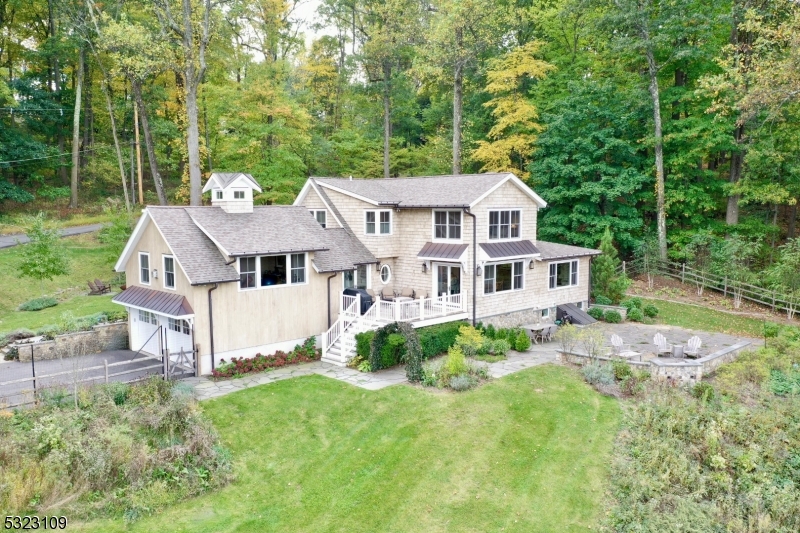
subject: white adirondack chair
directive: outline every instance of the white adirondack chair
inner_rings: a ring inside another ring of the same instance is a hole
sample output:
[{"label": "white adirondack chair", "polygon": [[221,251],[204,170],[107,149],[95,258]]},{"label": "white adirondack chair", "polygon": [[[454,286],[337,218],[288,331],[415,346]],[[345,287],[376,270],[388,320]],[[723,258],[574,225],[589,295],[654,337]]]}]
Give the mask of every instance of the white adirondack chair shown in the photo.
[{"label": "white adirondack chair", "polygon": [[699,356],[699,351],[702,344],[701,339],[697,336],[693,336],[688,340],[687,344],[687,348],[685,351],[685,355],[689,357],[696,358]]},{"label": "white adirondack chair", "polygon": [[657,355],[666,354],[672,354],[672,345],[667,342],[665,337],[660,333],[658,333],[654,336],[653,343],[657,348]]},{"label": "white adirondack chair", "polygon": [[614,333],[611,337],[612,351],[614,355],[618,355],[624,351],[624,343],[621,337]]}]

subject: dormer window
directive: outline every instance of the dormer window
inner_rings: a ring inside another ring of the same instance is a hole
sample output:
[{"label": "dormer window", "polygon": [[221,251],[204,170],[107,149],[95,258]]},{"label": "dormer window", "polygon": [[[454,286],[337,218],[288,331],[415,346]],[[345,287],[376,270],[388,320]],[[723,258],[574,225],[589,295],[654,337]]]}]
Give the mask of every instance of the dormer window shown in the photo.
[{"label": "dormer window", "polygon": [[245,191],[241,190],[235,190],[234,193],[234,199],[245,199]]},{"label": "dormer window", "polygon": [[310,212],[315,218],[318,223],[324,228],[326,228],[327,222],[327,211],[324,209],[320,210],[310,210]]},{"label": "dormer window", "polygon": [[218,200],[222,200],[223,198],[223,191],[219,190],[215,191],[215,198]]}]

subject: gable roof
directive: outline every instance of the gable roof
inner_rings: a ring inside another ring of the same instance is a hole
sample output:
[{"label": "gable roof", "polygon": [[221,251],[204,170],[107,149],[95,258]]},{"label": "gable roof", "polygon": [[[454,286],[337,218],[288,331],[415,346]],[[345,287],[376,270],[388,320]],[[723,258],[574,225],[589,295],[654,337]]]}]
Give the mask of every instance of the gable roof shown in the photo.
[{"label": "gable roof", "polygon": [[194,223],[227,255],[232,257],[248,255],[316,251],[327,250],[328,246],[325,231],[309,213],[306,208],[298,206],[270,205],[272,206],[254,206],[252,213],[228,213],[218,207],[187,207],[183,208]]},{"label": "gable roof", "polygon": [[424,208],[443,207],[468,208],[473,206],[504,183],[510,181],[531,198],[540,207],[545,207],[547,203],[512,173],[485,173],[479,174],[452,175],[379,179],[311,178],[322,187],[354,197],[377,206],[418,207]]},{"label": "gable roof", "polygon": [[225,189],[241,179],[243,184],[262,193],[261,187],[252,175],[243,173],[212,173],[205,185],[202,191],[204,193],[211,189],[215,182],[221,189]]},{"label": "gable roof", "polygon": [[314,254],[313,262],[316,270],[321,273],[330,272],[336,272],[355,269],[359,264],[373,264],[378,262],[374,255],[368,250],[360,240],[343,228],[330,228],[324,230],[329,247],[327,250],[319,251]]},{"label": "gable roof", "polygon": [[183,295],[179,294],[156,290],[138,286],[131,286],[112,298],[113,302],[131,307],[155,312],[173,317],[182,317],[195,315],[191,306]]},{"label": "gable roof", "polygon": [[151,206],[146,209],[192,285],[220,282],[235,281],[239,279],[238,271],[231,265],[226,264],[225,258],[205,233],[199,228],[194,223],[184,207],[173,207]]},{"label": "gable roof", "polygon": [[538,240],[536,246],[541,254],[538,260],[544,260],[563,259],[587,256],[601,255],[600,250],[586,248],[549,242]]}]

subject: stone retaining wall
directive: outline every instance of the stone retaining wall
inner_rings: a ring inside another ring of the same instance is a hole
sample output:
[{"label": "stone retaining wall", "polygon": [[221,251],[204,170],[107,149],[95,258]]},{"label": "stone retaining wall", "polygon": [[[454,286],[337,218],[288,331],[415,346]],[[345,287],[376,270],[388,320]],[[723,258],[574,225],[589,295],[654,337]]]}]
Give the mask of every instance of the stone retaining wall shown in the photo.
[{"label": "stone retaining wall", "polygon": [[72,333],[56,336],[54,340],[17,344],[20,361],[30,361],[32,352],[35,360],[47,360],[82,355],[99,353],[104,351],[124,349],[128,349],[128,322],[120,322],[93,326],[91,330]]},{"label": "stone retaining wall", "polygon": [[[751,345],[751,341],[743,341],[728,347],[724,348],[706,356],[695,360],[675,361],[676,360],[667,361],[657,358],[644,362],[627,360],[628,364],[637,369],[650,371],[651,379],[693,384],[699,382],[704,376],[713,372],[721,365],[735,360],[741,350]],[[557,351],[557,360],[580,365],[586,364],[590,361],[588,355],[569,352]],[[611,361],[612,357],[597,357],[596,360],[606,364]]]}]

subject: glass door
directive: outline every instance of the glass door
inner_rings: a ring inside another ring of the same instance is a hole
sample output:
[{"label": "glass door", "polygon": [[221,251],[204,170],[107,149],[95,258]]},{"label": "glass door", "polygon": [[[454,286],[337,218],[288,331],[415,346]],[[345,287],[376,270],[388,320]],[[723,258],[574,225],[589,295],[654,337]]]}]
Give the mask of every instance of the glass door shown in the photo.
[{"label": "glass door", "polygon": [[460,294],[461,290],[461,269],[460,265],[455,265],[457,266],[438,264],[436,270],[437,274],[436,287],[437,296],[456,294]]}]

